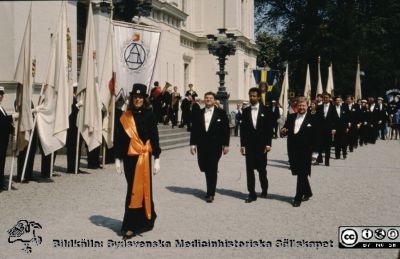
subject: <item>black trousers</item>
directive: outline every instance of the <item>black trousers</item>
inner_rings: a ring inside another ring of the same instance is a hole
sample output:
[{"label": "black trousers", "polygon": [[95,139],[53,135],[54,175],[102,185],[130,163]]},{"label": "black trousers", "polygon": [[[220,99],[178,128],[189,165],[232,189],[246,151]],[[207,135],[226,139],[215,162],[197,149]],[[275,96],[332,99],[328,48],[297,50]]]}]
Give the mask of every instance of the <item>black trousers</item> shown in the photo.
[{"label": "black trousers", "polygon": [[359,133],[360,131],[360,146],[362,146],[364,144],[368,144],[369,128],[371,127],[367,124],[368,125],[362,124],[364,125],[361,125],[360,129]]},{"label": "black trousers", "polygon": [[267,160],[266,155],[264,152],[264,147],[258,147],[254,148],[246,147],[246,164],[247,186],[250,197],[256,198],[255,185],[255,175],[254,170],[257,170],[259,174],[259,178],[262,191],[265,195],[268,191],[268,183],[266,165],[267,167]]},{"label": "black trousers", "polygon": [[386,125],[383,121],[382,123],[378,125],[378,132],[381,139],[384,140],[385,138],[385,129]]},{"label": "black trousers", "polygon": [[4,179],[4,169],[5,167],[6,155],[8,144],[8,138],[3,138],[6,139],[7,139],[7,141],[3,141],[5,142],[0,145],[0,189],[3,188],[5,182]]},{"label": "black trousers", "polygon": [[216,187],[217,183],[217,172],[213,171],[215,172],[205,172],[206,183],[207,187],[207,196],[215,196]]},{"label": "black trousers", "polygon": [[332,137],[330,132],[327,132],[322,135],[322,144],[320,149],[319,154],[317,161],[321,163],[322,163],[322,153],[324,153],[325,160],[325,164],[329,164],[330,158],[330,151],[332,143]]},{"label": "black trousers", "polygon": [[[47,155],[47,156],[45,155],[42,147],[39,140],[39,148],[41,152],[41,177],[44,178],[50,178],[51,170],[51,154]],[[53,162],[55,161],[56,155],[56,151],[54,154]]]},{"label": "black trousers", "polygon": [[335,151],[335,158],[339,159],[342,152],[343,157],[347,155],[346,138],[346,133],[343,131],[337,131],[335,135],[334,141]]},{"label": "black trousers", "polygon": [[[247,187],[249,192],[249,196],[253,197],[254,198],[256,197],[255,186],[255,174],[253,169],[248,169],[246,170],[247,176]],[[257,170],[259,174],[259,179],[262,191],[262,193],[267,193],[268,191],[268,186],[267,171],[264,167],[264,169],[257,169]]]},{"label": "black trousers", "polygon": [[[66,144],[67,150],[67,173],[73,173],[75,172],[76,146],[76,136],[75,134],[75,138],[72,137],[70,142],[67,141],[67,146]],[[78,172],[79,170],[80,166],[81,153],[81,149],[83,142],[83,138],[80,138],[79,148],[78,153],[79,151],[78,160]]]},{"label": "black trousers", "polygon": [[307,174],[298,174],[297,177],[297,183],[296,190],[295,201],[300,202],[301,202],[303,196],[312,196],[312,193],[310,185]]},{"label": "black trousers", "polygon": [[95,169],[100,168],[100,146],[96,148],[89,152],[88,153],[88,160],[87,158],[88,164],[88,168]]},{"label": "black trousers", "polygon": [[171,110],[171,121],[173,126],[177,126],[178,122],[178,118],[179,114],[178,115],[179,108],[177,105],[175,108],[174,106]]},{"label": "black trousers", "polygon": [[[35,132],[32,138],[32,141],[29,152],[28,157],[24,179],[28,181],[33,179],[33,169],[35,156],[37,145],[37,138],[36,129]],[[28,144],[23,151],[19,152],[19,154],[17,160],[17,180],[20,180],[22,176],[22,173],[25,159],[27,150],[28,148]]]}]

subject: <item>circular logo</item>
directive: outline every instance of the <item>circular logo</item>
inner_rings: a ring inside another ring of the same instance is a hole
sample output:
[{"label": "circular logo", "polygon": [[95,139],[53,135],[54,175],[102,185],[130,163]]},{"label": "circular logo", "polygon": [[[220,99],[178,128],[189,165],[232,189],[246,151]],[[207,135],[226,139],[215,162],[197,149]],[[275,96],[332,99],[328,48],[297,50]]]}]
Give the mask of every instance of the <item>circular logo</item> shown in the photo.
[{"label": "circular logo", "polygon": [[345,229],[341,234],[341,242],[346,246],[352,246],[357,243],[358,237],[357,232],[355,230],[351,229]]},{"label": "circular logo", "polygon": [[136,70],[140,68],[145,62],[146,58],[146,52],[144,48],[141,44],[136,43],[132,43],[126,47],[124,54],[124,59],[127,66],[130,70]]},{"label": "circular logo", "polygon": [[377,229],[374,231],[375,237],[376,239],[381,240],[384,238],[385,238],[386,234],[385,230],[384,230],[380,228],[381,229]]},{"label": "circular logo", "polygon": [[396,239],[399,235],[399,232],[395,229],[391,229],[389,230],[388,230],[387,234],[388,238],[392,240]]},{"label": "circular logo", "polygon": [[372,238],[373,236],[373,231],[370,229],[365,229],[363,230],[362,231],[362,235],[363,239],[368,240]]}]

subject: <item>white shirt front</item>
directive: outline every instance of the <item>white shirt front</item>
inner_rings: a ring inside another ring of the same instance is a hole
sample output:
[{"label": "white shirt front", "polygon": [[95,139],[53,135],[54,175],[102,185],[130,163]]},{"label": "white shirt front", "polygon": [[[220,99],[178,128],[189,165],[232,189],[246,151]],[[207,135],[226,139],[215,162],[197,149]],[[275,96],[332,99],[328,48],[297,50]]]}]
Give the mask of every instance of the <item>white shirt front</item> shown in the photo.
[{"label": "white shirt front", "polygon": [[252,106],[254,105],[251,106],[251,113],[253,125],[254,129],[256,129],[257,124],[257,120],[259,108],[259,104],[255,104],[257,105]]},{"label": "white shirt front", "polygon": [[212,108],[205,108],[204,119],[205,123],[205,127],[206,131],[208,131],[210,124],[212,116],[214,111],[214,107],[210,107]]},{"label": "white shirt front", "polygon": [[371,103],[370,110],[371,111],[373,111],[375,106],[374,102],[372,105]]},{"label": "white shirt front", "polygon": [[4,116],[6,116],[6,115],[5,111],[1,105],[0,104],[0,109]]},{"label": "white shirt front", "polygon": [[298,113],[295,121],[294,134],[297,134],[298,133],[303,122],[306,114],[307,113],[301,114]]},{"label": "white shirt front", "polygon": [[329,103],[327,103],[325,104],[324,102],[324,116],[326,119],[329,108]]},{"label": "white shirt front", "polygon": [[342,106],[336,106],[335,109],[336,107],[336,112],[337,112],[339,119],[340,117],[340,107]]}]

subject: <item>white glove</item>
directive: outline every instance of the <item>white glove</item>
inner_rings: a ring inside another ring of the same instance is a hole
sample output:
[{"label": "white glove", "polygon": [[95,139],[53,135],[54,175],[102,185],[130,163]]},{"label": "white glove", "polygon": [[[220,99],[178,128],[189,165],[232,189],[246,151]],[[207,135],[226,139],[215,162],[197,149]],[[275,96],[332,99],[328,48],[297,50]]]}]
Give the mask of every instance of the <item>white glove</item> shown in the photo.
[{"label": "white glove", "polygon": [[12,116],[13,119],[18,119],[19,117],[19,113],[13,113]]},{"label": "white glove", "polygon": [[122,172],[123,162],[119,159],[115,159],[115,163],[116,171],[118,174],[122,174]]},{"label": "white glove", "polygon": [[190,153],[193,155],[195,155],[197,151],[196,146],[195,145],[191,145],[190,148]]},{"label": "white glove", "polygon": [[159,173],[160,169],[160,159],[158,158],[154,160],[154,166],[153,175],[155,175]]},{"label": "white glove", "polygon": [[35,107],[33,110],[32,108],[32,113],[36,114],[37,113],[43,112],[45,109],[43,106],[39,106]]},{"label": "white glove", "polygon": [[76,106],[79,110],[80,108],[81,107],[83,106],[83,102],[81,99],[76,105]]}]

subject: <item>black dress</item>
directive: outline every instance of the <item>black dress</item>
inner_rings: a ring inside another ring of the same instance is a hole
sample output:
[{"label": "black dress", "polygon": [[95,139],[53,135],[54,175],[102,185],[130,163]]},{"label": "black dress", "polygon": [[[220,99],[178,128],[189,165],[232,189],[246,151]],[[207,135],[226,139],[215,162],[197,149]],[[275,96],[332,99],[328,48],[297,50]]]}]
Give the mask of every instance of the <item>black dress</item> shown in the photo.
[{"label": "black dress", "polygon": [[[144,202],[141,208],[137,208],[133,209],[129,207],[135,174],[136,164],[138,160],[138,156],[127,156],[130,140],[119,119],[116,128],[116,139],[115,143],[116,153],[116,158],[121,159],[123,162],[125,175],[127,182],[127,192],[125,204],[125,212],[121,231],[124,232],[130,230],[138,233],[151,230],[153,228],[155,220],[157,216],[154,209],[152,186],[152,177],[150,173],[150,177],[151,208],[152,208],[150,220],[146,217],[145,213]],[[147,109],[142,108],[132,111],[133,117],[135,121],[138,134],[143,143],[150,139],[150,141],[152,148],[152,155],[156,158],[158,158],[161,152],[159,144],[159,140],[156,117],[153,112]],[[150,169],[151,167],[151,160],[150,163]]]}]

